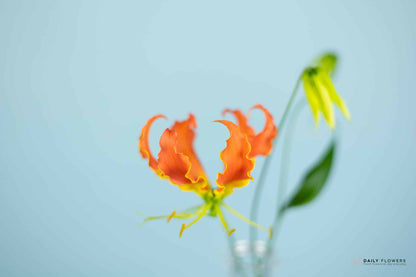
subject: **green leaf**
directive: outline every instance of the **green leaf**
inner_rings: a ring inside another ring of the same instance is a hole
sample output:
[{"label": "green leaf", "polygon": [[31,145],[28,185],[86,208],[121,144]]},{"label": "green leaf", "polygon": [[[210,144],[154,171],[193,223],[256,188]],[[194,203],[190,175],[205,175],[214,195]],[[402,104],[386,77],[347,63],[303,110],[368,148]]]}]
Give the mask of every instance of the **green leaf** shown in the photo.
[{"label": "green leaf", "polygon": [[308,173],[304,178],[293,198],[288,202],[287,208],[296,206],[300,206],[308,203],[317,197],[323,188],[327,180],[332,167],[335,149],[335,141],[333,141],[328,148],[324,156]]}]

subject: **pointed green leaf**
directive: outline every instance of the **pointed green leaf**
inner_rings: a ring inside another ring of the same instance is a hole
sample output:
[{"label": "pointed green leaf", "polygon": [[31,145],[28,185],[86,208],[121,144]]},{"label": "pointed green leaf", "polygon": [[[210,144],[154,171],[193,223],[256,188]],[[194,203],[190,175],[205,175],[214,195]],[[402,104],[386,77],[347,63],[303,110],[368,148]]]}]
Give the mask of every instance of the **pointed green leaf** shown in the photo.
[{"label": "pointed green leaf", "polygon": [[303,205],[308,203],[317,197],[321,191],[325,184],[327,180],[332,167],[335,149],[335,141],[333,141],[328,148],[324,156],[308,173],[304,178],[299,187],[293,198],[288,202],[286,208]]}]

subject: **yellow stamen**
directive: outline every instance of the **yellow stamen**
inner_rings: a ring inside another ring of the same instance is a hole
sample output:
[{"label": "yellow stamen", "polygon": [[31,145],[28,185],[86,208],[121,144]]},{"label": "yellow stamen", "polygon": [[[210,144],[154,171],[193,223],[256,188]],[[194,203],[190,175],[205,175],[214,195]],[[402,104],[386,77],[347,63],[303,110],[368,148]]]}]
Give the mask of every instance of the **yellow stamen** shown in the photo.
[{"label": "yellow stamen", "polygon": [[228,236],[229,236],[235,232],[237,230],[235,228],[233,229],[232,230],[228,232]]},{"label": "yellow stamen", "polygon": [[[136,212],[139,214],[145,217],[144,221],[137,227],[139,228],[149,221],[166,218],[168,219],[168,223],[172,218],[186,219],[191,218],[199,214],[201,210],[206,206],[204,205],[199,205],[181,211],[178,213],[175,211],[170,214],[171,215],[153,216],[149,216],[138,211]],[[193,213],[188,213],[191,212]]]},{"label": "yellow stamen", "polygon": [[269,228],[269,240],[271,240],[273,236],[273,229],[271,225]]},{"label": "yellow stamen", "polygon": [[[191,226],[201,219],[206,213],[210,207],[210,205],[205,205],[200,208],[197,212],[192,215],[194,215],[198,214],[198,217],[188,224],[189,225],[184,224],[182,225],[179,237],[181,237],[183,233],[183,231]],[[201,208],[203,208],[202,212],[198,213]]]},{"label": "yellow stamen", "polygon": [[148,217],[144,219],[144,221],[140,224],[138,225],[138,229],[139,228],[149,221],[155,220],[163,218],[166,218],[166,216],[148,216]]},{"label": "yellow stamen", "polygon": [[231,230],[229,230],[229,228],[224,216],[220,208],[218,206],[217,212],[221,221],[221,222],[228,233],[228,237],[229,236],[235,232],[236,230],[235,228]]},{"label": "yellow stamen", "polygon": [[136,211],[138,214],[144,217],[149,217],[149,216],[139,211]]},{"label": "yellow stamen", "polygon": [[226,230],[228,233],[229,231],[229,229],[224,217],[220,208],[218,208],[218,214],[221,221],[221,222]]},{"label": "yellow stamen", "polygon": [[206,213],[210,207],[209,205],[205,205],[202,207],[204,207],[202,212],[200,213],[199,214],[197,218],[187,225],[186,226],[185,228],[188,228],[194,224],[202,218]]},{"label": "yellow stamen", "polygon": [[225,219],[220,208],[218,206],[217,212],[219,216],[221,222],[228,233],[230,232],[230,231],[227,224]]},{"label": "yellow stamen", "polygon": [[[174,215],[173,217],[176,218],[185,219],[193,217],[199,214],[199,213],[204,207],[204,205],[200,205],[198,209],[195,212],[191,213],[184,212],[191,209],[189,209],[185,210]],[[195,209],[194,207],[193,210]]]},{"label": "yellow stamen", "polygon": [[168,216],[167,222],[171,222],[169,221],[176,215],[176,211],[177,210],[173,211],[169,217]]},{"label": "yellow stamen", "polygon": [[251,225],[263,231],[268,232],[270,231],[266,228],[248,219],[240,214],[224,203],[221,203],[222,207],[223,206],[233,214],[242,220]]},{"label": "yellow stamen", "polygon": [[184,229],[185,231],[186,225],[187,224],[182,224],[181,231],[180,229],[179,237],[181,237],[183,233]]}]

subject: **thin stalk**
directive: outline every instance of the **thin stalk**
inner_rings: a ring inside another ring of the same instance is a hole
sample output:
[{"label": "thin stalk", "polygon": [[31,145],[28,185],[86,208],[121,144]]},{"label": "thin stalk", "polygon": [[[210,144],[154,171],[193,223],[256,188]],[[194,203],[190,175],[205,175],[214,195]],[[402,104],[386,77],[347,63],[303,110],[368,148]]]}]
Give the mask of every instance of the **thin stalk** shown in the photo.
[{"label": "thin stalk", "polygon": [[[276,149],[277,142],[280,136],[278,134],[273,142],[273,147],[271,153],[265,158],[259,177],[256,188],[254,193],[251,207],[250,218],[251,221],[257,222],[258,214],[259,202],[265,179],[270,165],[270,161],[275,149]],[[294,100],[301,82],[301,74],[298,78],[287,105],[280,121],[278,125],[279,131],[280,132],[282,131],[287,118],[289,112]],[[252,227],[249,230],[250,244],[250,248],[252,247],[257,239],[258,235],[256,228]],[[251,254],[253,264],[255,265],[257,263],[253,250]]]},{"label": "thin stalk", "polygon": [[[257,221],[258,213],[259,202],[261,193],[264,183],[265,178],[267,174],[268,169],[270,165],[270,161],[276,147],[277,142],[280,135],[277,135],[273,142],[273,147],[271,152],[265,159],[262,167],[254,194],[252,202],[250,216],[250,220],[255,222]],[[284,124],[297,92],[301,81],[301,75],[297,81],[288,103],[283,114],[281,119],[278,125],[279,131],[280,133],[284,126]],[[254,228],[250,228],[250,240],[252,244],[257,238],[257,230]]]},{"label": "thin stalk", "polygon": [[279,232],[280,223],[282,219],[285,210],[285,206],[282,200],[286,190],[288,171],[289,173],[290,157],[289,153],[291,149],[291,144],[293,135],[299,114],[304,106],[305,102],[303,101],[298,102],[293,111],[291,119],[290,124],[285,137],[280,170],[280,176],[277,193],[276,214],[272,226],[274,233],[273,237],[268,241],[267,246],[268,251],[271,253]]},{"label": "thin stalk", "polygon": [[[282,151],[282,157],[280,166],[278,186],[276,199],[277,199],[276,207],[276,211],[279,211],[279,206],[282,206],[282,200],[284,195],[286,191],[286,187],[289,169],[290,161],[291,144],[293,135],[299,114],[302,109],[306,103],[303,101],[299,101],[294,108],[293,112],[291,117],[289,126],[285,135],[284,144]],[[274,224],[271,226],[275,226]]]}]

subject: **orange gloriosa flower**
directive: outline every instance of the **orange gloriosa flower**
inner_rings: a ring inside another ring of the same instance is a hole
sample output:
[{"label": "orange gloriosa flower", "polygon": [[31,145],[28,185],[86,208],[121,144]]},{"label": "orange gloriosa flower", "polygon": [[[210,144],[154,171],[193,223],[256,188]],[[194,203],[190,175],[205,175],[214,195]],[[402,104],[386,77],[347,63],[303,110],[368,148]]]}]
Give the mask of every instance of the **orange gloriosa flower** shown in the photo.
[{"label": "orange gloriosa flower", "polygon": [[221,210],[221,206],[248,223],[261,229],[271,231],[249,220],[238,213],[223,202],[224,198],[233,192],[233,188],[240,188],[247,185],[253,179],[250,173],[254,169],[256,156],[261,155],[266,156],[271,152],[273,141],[277,134],[277,130],[271,113],[261,105],[256,105],[251,109],[259,109],[265,114],[265,125],[262,131],[256,133],[248,123],[247,117],[239,110],[224,110],[222,114],[231,113],[236,118],[237,124],[227,120],[221,120],[213,121],[223,124],[230,131],[230,136],[227,140],[226,148],[220,153],[220,157],[224,164],[224,171],[217,174],[216,187],[212,186],[194,150],[193,143],[195,138],[196,120],[192,113],[185,121],[176,121],[171,128],[167,128],[160,137],[160,151],[157,158],[152,154],[149,145],[149,129],[156,119],[166,117],[162,115],[157,115],[148,120],[142,130],[138,145],[142,157],[148,160],[149,165],[157,175],[163,179],[167,179],[182,190],[195,192],[203,198],[204,204],[178,212],[174,211],[169,215],[152,217],[146,216],[145,222],[154,219],[167,218],[169,222],[173,218],[195,218],[189,225],[183,224],[180,233],[180,237],[184,230],[199,220],[205,215],[218,216],[230,236],[236,229],[230,230]]}]

